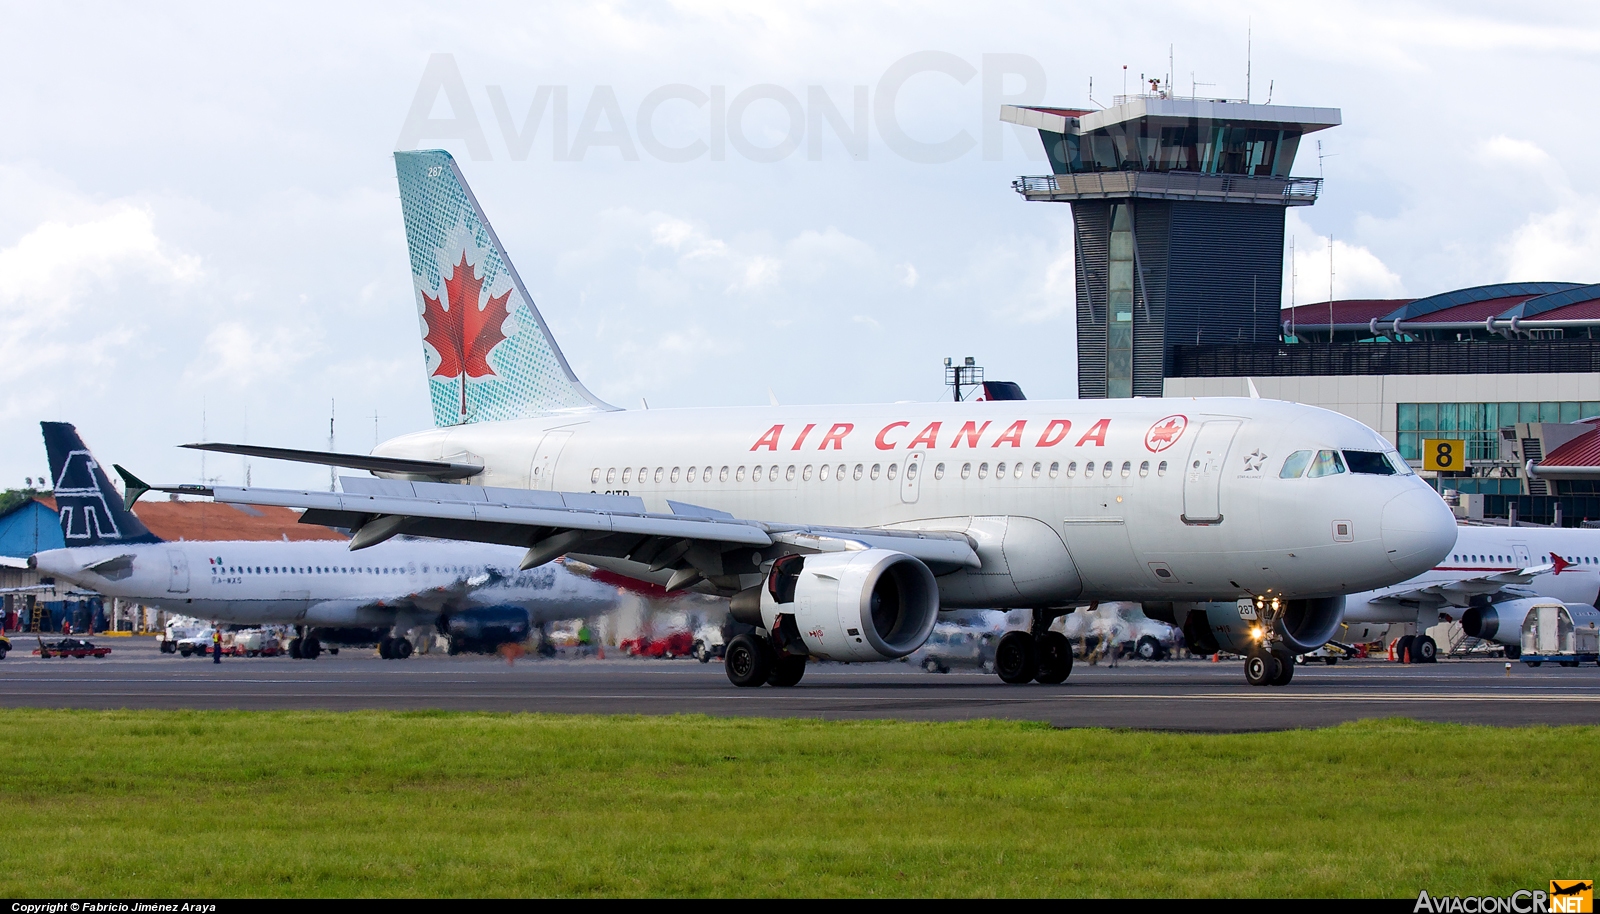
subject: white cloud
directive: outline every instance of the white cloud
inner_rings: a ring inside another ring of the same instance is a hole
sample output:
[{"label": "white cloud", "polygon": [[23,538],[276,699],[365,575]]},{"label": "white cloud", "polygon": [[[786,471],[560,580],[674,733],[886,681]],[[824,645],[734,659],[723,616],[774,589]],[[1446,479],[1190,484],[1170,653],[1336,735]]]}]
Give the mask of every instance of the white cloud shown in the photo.
[{"label": "white cloud", "polygon": [[1315,232],[1296,211],[1290,210],[1286,220],[1286,247],[1292,238],[1293,272],[1286,270],[1283,288],[1285,306],[1292,298],[1298,304],[1329,300],[1330,261],[1333,299],[1380,299],[1405,297],[1406,290],[1400,276],[1368,248]]},{"label": "white cloud", "polygon": [[221,382],[234,387],[244,387],[259,382],[286,378],[302,363],[322,349],[316,328],[296,328],[280,325],[268,330],[258,330],[235,320],[216,325],[208,334],[200,352],[185,371],[185,382]]},{"label": "white cloud", "polygon": [[1537,280],[1600,282],[1600,207],[1592,197],[1575,200],[1552,212],[1534,215],[1516,230],[1507,244],[1506,257],[1506,280]]}]

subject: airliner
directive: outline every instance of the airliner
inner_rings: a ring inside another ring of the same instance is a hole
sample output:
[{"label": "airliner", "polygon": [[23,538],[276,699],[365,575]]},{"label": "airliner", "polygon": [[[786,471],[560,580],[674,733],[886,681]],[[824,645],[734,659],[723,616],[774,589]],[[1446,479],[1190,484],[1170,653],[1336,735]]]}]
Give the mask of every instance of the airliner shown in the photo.
[{"label": "airliner", "polygon": [[400,660],[412,655],[414,629],[434,625],[450,638],[451,649],[491,649],[500,642],[525,640],[532,625],[605,613],[617,607],[620,588],[553,563],[529,570],[518,568],[523,549],[401,538],[353,555],[344,541],[161,541],[129,510],[71,424],[44,421],[43,428],[67,548],[37,552],[29,562],[40,574],[98,593],[201,618],[245,625],[293,624],[298,632],[288,645],[292,658],[317,659],[324,641],[378,642],[381,657]]},{"label": "airliner", "polygon": [[412,277],[437,428],[391,438],[366,456],[203,442],[192,447],[368,470],[380,478],[346,478],[341,493],[214,487],[217,501],[306,508],[305,520],[350,528],[357,551],[404,533],[521,547],[521,567],[535,568],[566,554],[636,580],[727,597],[734,617],[758,628],[727,645],[726,670],[735,686],[795,685],[810,658],[870,663],[904,657],[926,641],[941,610],[1024,607],[1033,610],[1032,631],[1008,633],[997,649],[997,671],[1005,682],[1061,683],[1071,674],[1071,646],[1049,624],[1075,607],[1113,600],[1139,600],[1179,626],[1199,627],[1246,657],[1245,675],[1252,684],[1287,683],[1293,654],[1312,650],[1337,634],[1346,594],[1393,585],[1435,567],[1456,540],[1452,513],[1379,434],[1350,418],[1314,407],[1255,398],[1081,400],[620,410],[598,399],[575,376],[451,155],[436,150],[395,153]]},{"label": "airliner", "polygon": [[1551,601],[1595,605],[1600,597],[1600,531],[1590,529],[1509,527],[1468,525],[1459,527],[1455,546],[1438,566],[1398,586],[1347,596],[1344,625],[1338,641],[1365,642],[1385,638],[1391,625],[1416,624],[1416,635],[1401,635],[1394,644],[1396,658],[1432,663],[1439,647],[1425,631],[1443,621],[1461,621],[1464,634],[1505,645],[1509,658],[1519,654],[1522,622],[1533,605]]}]

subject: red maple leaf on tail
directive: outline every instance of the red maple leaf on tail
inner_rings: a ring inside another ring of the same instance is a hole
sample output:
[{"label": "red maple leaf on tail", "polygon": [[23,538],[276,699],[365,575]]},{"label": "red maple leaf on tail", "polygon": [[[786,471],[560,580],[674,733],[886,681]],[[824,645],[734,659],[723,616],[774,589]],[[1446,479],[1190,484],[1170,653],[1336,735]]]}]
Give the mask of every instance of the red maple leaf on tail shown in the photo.
[{"label": "red maple leaf on tail", "polygon": [[506,338],[501,329],[509,316],[507,307],[510,290],[498,297],[490,296],[480,308],[483,280],[475,275],[463,252],[459,263],[444,281],[444,303],[423,293],[424,307],[423,317],[428,329],[423,341],[439,352],[440,362],[431,376],[444,378],[497,376],[486,360],[489,352]]}]

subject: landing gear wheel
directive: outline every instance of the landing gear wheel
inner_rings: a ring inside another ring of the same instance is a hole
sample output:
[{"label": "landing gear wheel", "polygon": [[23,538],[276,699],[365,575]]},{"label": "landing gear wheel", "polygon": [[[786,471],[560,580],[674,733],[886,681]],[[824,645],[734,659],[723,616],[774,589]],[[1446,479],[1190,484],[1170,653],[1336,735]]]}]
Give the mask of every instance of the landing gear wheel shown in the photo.
[{"label": "landing gear wheel", "polygon": [[1065,681],[1070,675],[1073,663],[1073,654],[1070,641],[1060,632],[1048,631],[1036,639],[1035,644],[1037,670],[1035,674],[1036,681],[1042,684],[1059,684]]},{"label": "landing gear wheel", "polygon": [[766,682],[772,670],[774,660],[771,649],[764,641],[749,634],[742,634],[735,637],[727,646],[725,657],[725,669],[731,682],[738,687],[758,687]]},{"label": "landing gear wheel", "polygon": [[301,645],[301,655],[303,659],[311,660],[315,660],[321,652],[321,648],[320,641],[313,637],[306,637]]},{"label": "landing gear wheel", "polygon": [[1437,659],[1437,644],[1430,636],[1421,635],[1414,638],[1411,647],[1413,663],[1434,663]]},{"label": "landing gear wheel", "polygon": [[1295,666],[1291,656],[1285,653],[1276,652],[1272,655],[1276,658],[1279,668],[1279,674],[1270,681],[1270,685],[1277,686],[1287,685],[1293,678]]},{"label": "landing gear wheel", "polygon": [[1507,645],[1504,649],[1504,656],[1510,660],[1517,660],[1521,657],[1520,645]]},{"label": "landing gear wheel", "polygon": [[302,659],[302,639],[297,637],[290,640],[288,646],[288,653],[291,659]]},{"label": "landing gear wheel", "polygon": [[1393,645],[1394,654],[1397,662],[1406,663],[1414,662],[1414,646],[1415,636],[1407,635],[1398,639]]},{"label": "landing gear wheel", "polygon": [[386,636],[379,640],[378,645],[378,653],[381,659],[394,659],[394,639]]},{"label": "landing gear wheel", "polygon": [[807,656],[783,655],[776,659],[768,676],[767,681],[769,685],[780,687],[788,687],[796,685],[802,678],[806,670]]},{"label": "landing gear wheel", "polygon": [[1038,655],[1033,636],[1027,632],[1014,631],[1002,636],[996,651],[995,668],[1003,682],[1014,684],[1021,684],[1033,681],[1038,671]]},{"label": "landing gear wheel", "polygon": [[397,638],[391,648],[391,653],[394,659],[399,659],[401,660],[409,658],[414,652],[414,647],[408,638]]},{"label": "landing gear wheel", "polygon": [[947,672],[942,666],[938,660],[932,657],[928,657],[922,662],[922,667],[927,673],[934,674]]},{"label": "landing gear wheel", "polygon": [[1331,656],[1323,658],[1325,665],[1329,666],[1333,666],[1337,663],[1337,658]]},{"label": "landing gear wheel", "polygon": [[1248,656],[1245,661],[1245,674],[1248,683],[1253,686],[1265,686],[1271,684],[1281,675],[1280,664],[1277,657],[1269,653],[1255,653]]}]

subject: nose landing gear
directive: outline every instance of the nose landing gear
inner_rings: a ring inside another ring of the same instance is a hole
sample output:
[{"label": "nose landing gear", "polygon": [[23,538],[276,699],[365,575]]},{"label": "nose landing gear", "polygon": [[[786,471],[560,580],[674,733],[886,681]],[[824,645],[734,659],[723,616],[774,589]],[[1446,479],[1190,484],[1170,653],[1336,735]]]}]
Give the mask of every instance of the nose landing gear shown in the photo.
[{"label": "nose landing gear", "polygon": [[1293,654],[1281,644],[1280,621],[1285,608],[1280,599],[1257,596],[1254,601],[1256,619],[1251,633],[1256,644],[1245,660],[1246,681],[1253,686],[1284,686],[1292,680],[1295,666]]}]

